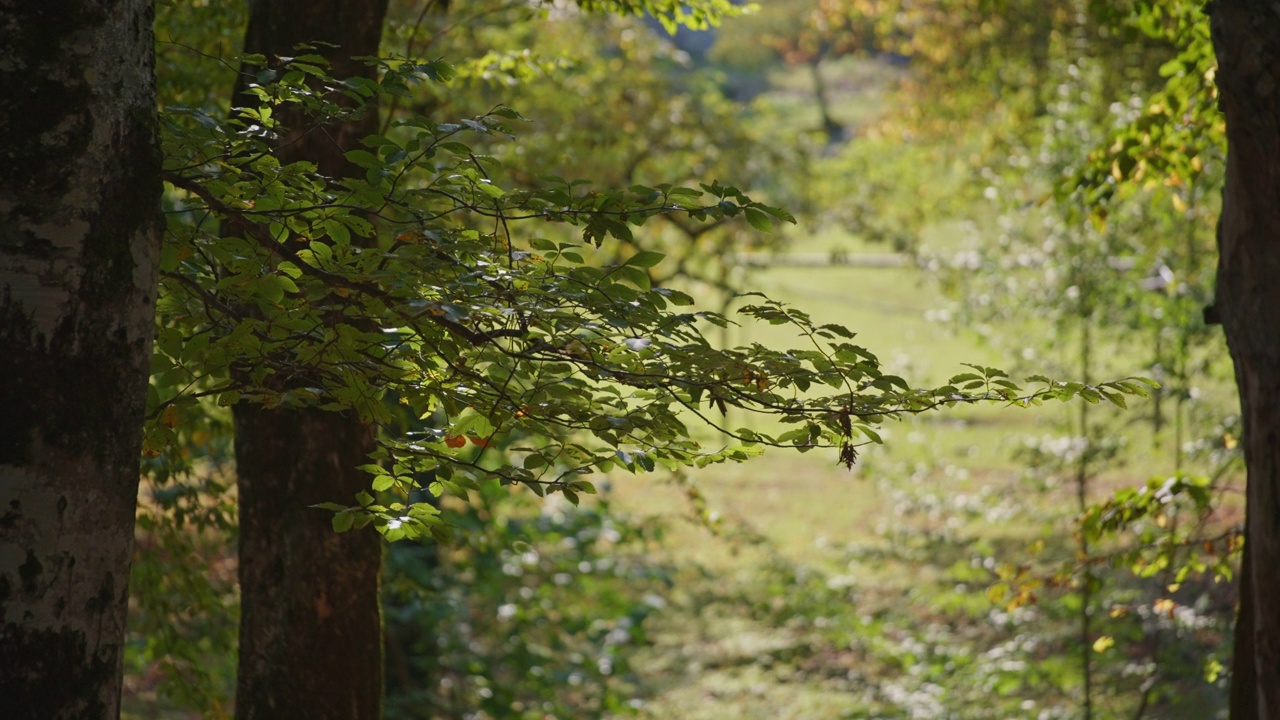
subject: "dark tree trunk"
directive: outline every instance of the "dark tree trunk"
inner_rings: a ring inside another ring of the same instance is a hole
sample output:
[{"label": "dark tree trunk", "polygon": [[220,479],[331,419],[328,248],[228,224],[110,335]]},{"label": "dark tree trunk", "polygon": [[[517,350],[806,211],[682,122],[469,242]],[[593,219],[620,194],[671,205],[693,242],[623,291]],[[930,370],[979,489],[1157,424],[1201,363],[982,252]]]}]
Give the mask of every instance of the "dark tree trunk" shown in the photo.
[{"label": "dark tree trunk", "polygon": [[239,576],[242,589],[239,665],[236,708],[238,717],[261,719],[290,718],[376,719],[380,717],[382,685],[381,623],[378,600],[381,538],[371,530],[334,533],[327,514],[307,506],[326,501],[349,501],[355,492],[368,486],[368,477],[355,469],[371,448],[371,431],[353,418],[326,411],[267,410],[241,405],[234,411],[241,527]]},{"label": "dark tree trunk", "polygon": [[822,73],[821,64],[824,58],[822,55],[816,55],[808,64],[810,74],[814,87],[815,98],[820,114],[821,129],[826,136],[828,145],[845,141],[845,128],[831,116],[830,103],[827,83]]},{"label": "dark tree trunk", "polygon": [[151,2],[144,0],[89,2],[0,0],[0,211],[0,716],[43,720],[115,718],[119,712],[122,657],[144,409],[150,361],[160,230],[160,158],[157,142]]},{"label": "dark tree trunk", "polygon": [[[353,415],[313,410],[268,410],[242,405],[234,408],[240,520],[241,629],[236,711],[240,720],[286,718],[376,719],[381,716],[383,665],[378,587],[382,539],[370,530],[334,534],[328,514],[308,507],[318,502],[351,502],[356,492],[368,488],[369,477],[356,469],[373,447],[373,432]],[[377,55],[387,0],[254,0],[246,36],[244,52],[274,57],[296,55],[298,43],[320,42],[315,52],[328,57],[334,77],[372,76],[372,71],[356,57]],[[293,110],[276,114],[291,131],[277,152],[282,164],[305,160],[316,163],[322,175],[339,176],[350,170],[343,154],[378,129],[376,108],[370,107],[361,120],[322,127]],[[252,102],[236,87],[235,105]]]},{"label": "dark tree trunk", "polygon": [[1273,720],[1280,717],[1280,18],[1272,4],[1245,0],[1217,0],[1209,9],[1218,63],[1217,81],[1227,129],[1228,153],[1223,209],[1219,230],[1220,254],[1216,302],[1234,364],[1242,411],[1247,478],[1246,552],[1241,573],[1241,597],[1236,636],[1231,703],[1232,720]]}]

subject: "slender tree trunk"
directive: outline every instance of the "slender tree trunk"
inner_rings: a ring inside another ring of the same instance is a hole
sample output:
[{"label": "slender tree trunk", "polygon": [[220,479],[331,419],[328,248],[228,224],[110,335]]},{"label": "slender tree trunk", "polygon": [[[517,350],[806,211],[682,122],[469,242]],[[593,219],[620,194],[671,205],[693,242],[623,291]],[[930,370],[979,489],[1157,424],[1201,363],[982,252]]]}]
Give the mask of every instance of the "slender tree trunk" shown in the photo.
[{"label": "slender tree trunk", "polygon": [[[1092,661],[1093,645],[1092,615],[1094,577],[1090,561],[1091,547],[1087,536],[1082,530],[1078,535],[1078,550],[1084,567],[1080,598],[1079,624],[1082,680],[1082,720],[1092,720],[1094,713],[1093,695],[1094,689]],[[1076,465],[1077,510],[1082,515],[1087,511],[1091,468],[1093,454],[1089,408],[1088,403],[1079,403],[1079,420],[1080,436],[1085,444]],[[1092,335],[1091,331],[1092,313],[1086,310],[1079,315],[1081,334],[1079,352],[1081,382],[1089,383],[1091,375]]]},{"label": "slender tree trunk", "polygon": [[1247,478],[1246,552],[1241,573],[1241,597],[1236,636],[1231,703],[1232,720],[1273,720],[1280,716],[1280,16],[1272,4],[1241,0],[1217,0],[1209,9],[1218,63],[1217,81],[1227,129],[1228,153],[1223,209],[1219,229],[1219,264],[1216,302],[1234,364],[1242,411]]},{"label": "slender tree trunk", "polygon": [[818,55],[808,62],[808,66],[814,87],[815,99],[819,109],[822,131],[826,134],[828,143],[839,143],[845,139],[845,128],[831,116],[827,82],[821,72],[822,55]]},{"label": "slender tree trunk", "polygon": [[0,0],[0,211],[0,716],[41,720],[115,718],[119,713],[122,655],[144,409],[152,339],[160,230],[160,158],[157,142],[151,2],[147,0],[106,0],[99,2]]},{"label": "slender tree trunk", "polygon": [[[350,502],[357,491],[368,488],[368,477],[356,469],[373,447],[373,433],[353,415],[314,410],[268,410],[240,404],[234,409],[240,518],[241,629],[236,712],[240,720],[286,718],[361,720],[380,718],[383,689],[383,664],[378,578],[381,561],[381,538],[371,531],[334,534],[327,514],[307,507],[320,501]],[[334,77],[372,76],[372,71],[357,57],[377,55],[387,0],[254,0],[246,36],[244,52],[265,55],[272,64],[276,57],[296,55],[298,44],[318,42],[315,52],[328,57]],[[282,164],[303,160],[315,163],[322,174],[338,177],[351,169],[343,155],[377,130],[377,109],[372,107],[360,120],[321,127],[296,111],[282,111],[276,116],[292,130],[277,152]],[[248,104],[243,85],[236,88],[235,104]]]}]

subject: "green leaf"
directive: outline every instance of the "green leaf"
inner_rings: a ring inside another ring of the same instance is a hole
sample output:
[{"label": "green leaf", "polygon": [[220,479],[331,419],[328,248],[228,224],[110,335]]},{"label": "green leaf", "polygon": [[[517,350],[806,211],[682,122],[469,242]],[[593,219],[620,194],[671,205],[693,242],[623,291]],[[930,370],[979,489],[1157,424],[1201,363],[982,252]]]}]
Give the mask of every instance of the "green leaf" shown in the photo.
[{"label": "green leaf", "polygon": [[257,284],[258,294],[269,303],[274,304],[278,304],[283,300],[284,290],[279,283],[275,282],[276,278],[271,275],[260,280]]},{"label": "green leaf", "polygon": [[1123,409],[1127,409],[1127,403],[1122,394],[1116,392],[1102,391],[1103,395],[1111,402],[1115,405]]},{"label": "green leaf", "polygon": [[327,235],[336,243],[340,245],[345,245],[350,243],[350,232],[346,226],[342,223],[334,220],[330,220],[325,222],[323,226]]},{"label": "green leaf", "polygon": [[625,265],[617,268],[618,274],[626,280],[637,287],[642,290],[647,290],[651,289],[651,281],[647,271],[639,267]]},{"label": "green leaf", "polygon": [[498,187],[485,179],[475,185],[482,192],[492,198],[499,198],[506,194],[500,187]]},{"label": "green leaf", "polygon": [[169,327],[165,328],[161,328],[157,334],[156,341],[156,345],[164,354],[176,359],[180,358],[182,354],[183,338],[182,331],[176,328]]},{"label": "green leaf", "polygon": [[468,407],[461,412],[450,428],[451,434],[455,436],[473,435],[484,438],[488,437],[494,433],[495,429],[487,417],[472,408]]},{"label": "green leaf", "polygon": [[762,232],[771,232],[773,228],[771,219],[767,214],[753,207],[747,207],[744,212],[747,222],[754,228]]},{"label": "green leaf", "polygon": [[366,150],[357,149],[346,152],[345,157],[354,164],[365,169],[377,168],[382,166],[382,161],[372,153]]},{"label": "green leaf", "polygon": [[629,266],[645,268],[650,268],[655,266],[661,262],[666,256],[662,253],[647,251],[641,251],[626,260],[624,266]]},{"label": "green leaf", "polygon": [[673,305],[680,306],[687,306],[695,304],[693,298],[684,292],[663,287],[655,289],[655,291],[670,301]]},{"label": "green leaf", "polygon": [[350,512],[341,512],[334,515],[332,519],[332,526],[334,531],[340,533],[345,532],[351,529],[353,525],[356,515]]}]

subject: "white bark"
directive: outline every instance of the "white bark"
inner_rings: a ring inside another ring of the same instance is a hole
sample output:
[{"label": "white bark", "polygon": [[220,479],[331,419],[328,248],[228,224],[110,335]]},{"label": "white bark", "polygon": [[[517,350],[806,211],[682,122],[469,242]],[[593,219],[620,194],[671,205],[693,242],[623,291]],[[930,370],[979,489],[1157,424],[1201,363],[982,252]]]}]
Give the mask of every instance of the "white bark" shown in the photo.
[{"label": "white bark", "polygon": [[152,8],[150,0],[61,1],[0,0],[0,133],[0,440],[0,691],[4,717],[47,719],[117,717],[142,422],[150,355],[160,225],[158,202],[160,189],[153,68]]}]

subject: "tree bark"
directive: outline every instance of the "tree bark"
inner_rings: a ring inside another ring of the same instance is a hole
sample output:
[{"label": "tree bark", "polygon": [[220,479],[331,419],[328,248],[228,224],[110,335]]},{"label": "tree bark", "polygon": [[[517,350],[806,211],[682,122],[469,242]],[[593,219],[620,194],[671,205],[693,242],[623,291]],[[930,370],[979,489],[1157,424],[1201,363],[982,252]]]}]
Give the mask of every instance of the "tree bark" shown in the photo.
[{"label": "tree bark", "polygon": [[150,363],[161,219],[151,1],[105,0],[98,2],[0,0],[0,209],[0,666],[0,714],[9,719],[113,718],[119,715],[122,659],[146,391]]},{"label": "tree bark", "polygon": [[1280,15],[1272,4],[1240,0],[1217,0],[1209,8],[1213,41],[1219,65],[1216,77],[1227,128],[1228,152],[1223,209],[1219,229],[1219,263],[1215,306],[1219,312],[1234,365],[1242,412],[1247,478],[1246,550],[1241,571],[1241,595],[1235,646],[1231,711],[1232,720],[1272,720],[1280,716]]},{"label": "tree bark", "polygon": [[[238,719],[310,718],[373,719],[381,717],[383,666],[378,580],[381,561],[381,538],[370,530],[335,534],[328,514],[308,507],[318,502],[350,502],[358,491],[368,489],[369,477],[356,468],[373,448],[373,432],[352,415],[316,410],[267,410],[240,404],[234,408],[239,499],[241,619],[236,711]],[[298,54],[298,44],[320,42],[314,52],[328,57],[334,77],[373,76],[372,70],[356,57],[377,55],[387,0],[256,0],[252,5],[244,51],[274,58]],[[315,163],[322,174],[339,177],[351,169],[343,154],[377,129],[377,109],[372,106],[360,120],[322,127],[296,110],[281,110],[276,115],[291,131],[276,153],[283,164],[304,160]],[[238,107],[252,101],[243,94],[244,72],[233,100]]]},{"label": "tree bark", "polygon": [[267,410],[245,404],[234,409],[241,529],[239,574],[242,600],[236,710],[238,718],[272,719],[287,718],[379,719],[383,686],[378,579],[381,557],[381,537],[370,530],[334,533],[327,513],[308,507],[324,501],[350,501],[353,494],[368,485],[368,477],[355,469],[371,448],[371,431],[355,419],[319,410]]}]

